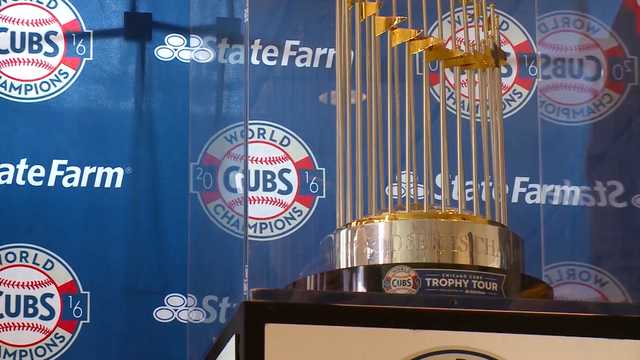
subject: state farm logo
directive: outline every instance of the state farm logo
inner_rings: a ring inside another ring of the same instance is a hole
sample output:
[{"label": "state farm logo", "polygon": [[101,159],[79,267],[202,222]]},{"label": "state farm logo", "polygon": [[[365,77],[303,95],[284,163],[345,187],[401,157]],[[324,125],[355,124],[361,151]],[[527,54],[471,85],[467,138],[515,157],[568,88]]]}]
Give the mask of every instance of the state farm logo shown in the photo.
[{"label": "state farm logo", "polygon": [[[227,37],[207,36],[202,36],[194,34],[186,35],[171,33],[166,36],[163,43],[155,47],[154,54],[158,60],[166,62],[177,60],[183,63],[214,63],[234,65],[245,64],[245,47],[242,41],[231,39]],[[280,43],[267,42],[259,38],[253,39],[247,50],[247,63],[251,65],[280,66],[284,67],[291,66],[298,68],[332,69],[335,58],[335,49],[304,44],[301,40],[287,39]]]},{"label": "state farm logo", "polygon": [[68,189],[81,188],[101,188],[108,189],[112,188],[119,189],[123,187],[125,176],[132,173],[133,169],[129,167],[109,166],[98,166],[94,165],[84,166],[79,166],[76,164],[70,164],[70,161],[65,159],[53,159],[50,164],[35,164],[29,161],[28,158],[23,158],[16,162],[12,162],[0,163],[0,187],[5,186],[36,187],[52,187]]},{"label": "state farm logo", "polygon": [[155,48],[154,53],[157,59],[167,62],[177,58],[180,62],[189,63],[193,61],[199,63],[206,63],[212,61],[214,54],[212,50],[204,46],[203,39],[197,35],[190,35],[188,40],[184,35],[172,33],[166,36],[164,44],[160,45]]},{"label": "state farm logo", "polygon": [[164,323],[170,323],[175,321],[186,324],[210,324],[216,322],[223,324],[227,321],[230,316],[232,311],[237,307],[237,303],[231,303],[229,297],[219,297],[215,295],[207,295],[202,298],[201,305],[195,295],[191,294],[183,295],[179,293],[170,293],[164,297],[164,304],[154,309],[153,316],[156,321]]},{"label": "state farm logo", "polygon": [[576,262],[562,262],[546,266],[544,270],[544,279],[554,290],[554,298],[560,300],[572,300],[602,302],[632,302],[631,298],[627,291],[624,287],[613,275],[602,269],[588,264]]},{"label": "state farm logo", "polygon": [[75,80],[81,72],[85,62],[92,59],[92,31],[87,31],[81,18],[73,6],[66,0],[46,0],[37,2],[30,0],[0,1],[0,96],[10,100],[21,102],[36,102],[50,99],[64,92]]},{"label": "state farm logo", "polygon": [[201,307],[197,306],[197,299],[190,293],[186,298],[183,294],[172,293],[164,297],[164,305],[156,308],[153,313],[155,319],[160,322],[171,322],[175,320],[184,323],[199,323],[204,321],[206,317],[206,313]]},{"label": "state farm logo", "polygon": [[571,11],[559,11],[546,14],[538,18],[538,47],[540,51],[540,60],[539,113],[544,119],[563,125],[579,125],[591,123],[603,119],[618,107],[625,99],[631,86],[636,85],[638,69],[637,58],[629,55],[629,51],[617,35],[605,24],[589,15]]},{"label": "state farm logo", "polygon": [[82,286],[72,269],[59,257],[45,249],[36,246],[24,244],[8,244],[0,247],[0,341],[3,357],[10,353],[17,359],[53,359],[62,355],[71,345],[81,330],[82,324],[89,321],[89,293],[82,291]]},{"label": "state farm logo", "polygon": [[[247,135],[242,124],[232,125],[215,134],[205,146],[197,163],[192,165],[192,192],[197,193],[203,208],[211,219],[223,229],[231,234],[241,237],[244,233],[244,208],[246,199],[249,221],[248,226],[249,238],[253,240],[274,240],[293,233],[304,224],[313,213],[319,200],[325,196],[325,170],[318,167],[315,157],[307,145],[294,133],[282,126],[264,121],[250,121]],[[248,165],[247,191],[244,190],[244,171],[245,161]],[[245,154],[245,141],[248,141],[248,154]]]},{"label": "state farm logo", "polygon": [[[511,16],[498,10],[500,17],[501,44],[502,48],[507,54],[507,64],[501,67],[504,118],[512,116],[528,103],[535,90],[537,74],[535,45],[531,37],[524,27]],[[461,81],[461,88],[462,100],[461,107],[463,117],[469,118],[470,107],[469,100],[469,81],[466,72],[462,72]],[[448,84],[446,98],[448,110],[455,113],[454,74],[453,69],[445,69],[445,79]],[[439,101],[440,97],[440,81],[437,62],[432,62],[430,66],[431,92]],[[460,7],[455,13],[455,20],[457,25],[456,42],[459,48],[464,49],[464,33],[461,25],[463,18],[463,13]],[[448,12],[443,18],[444,38],[447,46],[451,46],[451,16]],[[472,16],[468,16],[469,22],[470,40],[475,38],[476,27]],[[434,35],[438,33],[438,27],[436,22],[429,30],[429,35]],[[479,85],[476,78],[476,97],[479,92]],[[476,100],[476,107],[480,106],[479,100]],[[471,6],[467,11],[472,12]],[[471,43],[476,43],[474,39]]]}]

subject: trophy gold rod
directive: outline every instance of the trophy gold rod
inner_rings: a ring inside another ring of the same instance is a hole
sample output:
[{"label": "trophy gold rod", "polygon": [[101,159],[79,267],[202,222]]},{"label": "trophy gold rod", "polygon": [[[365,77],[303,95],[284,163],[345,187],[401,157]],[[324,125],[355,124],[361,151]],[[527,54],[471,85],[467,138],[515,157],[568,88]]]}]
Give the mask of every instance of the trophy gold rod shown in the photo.
[{"label": "trophy gold rod", "polygon": [[363,183],[363,120],[362,97],[363,93],[362,82],[362,39],[360,19],[362,18],[362,8],[360,2],[356,2],[354,8],[355,8],[353,21],[355,32],[355,72],[356,92],[355,96],[356,114],[356,127],[355,131],[356,143],[355,156],[356,154],[355,162],[356,172],[355,177],[356,199],[356,218],[361,219],[364,214]]},{"label": "trophy gold rod", "polygon": [[390,213],[392,212],[394,203],[393,202],[393,144],[393,100],[392,89],[393,85],[392,76],[393,71],[392,66],[392,55],[391,32],[387,32],[387,64],[386,68],[387,82],[387,183],[388,185],[387,208]]},{"label": "trophy gold rod", "polygon": [[[501,126],[500,116],[502,112],[501,91],[501,76],[500,65],[492,69],[494,82],[491,90],[494,95],[494,111],[492,119],[495,139],[496,165],[494,174],[496,203],[496,218],[500,223],[504,223],[504,186],[502,182],[502,178],[503,156],[501,148],[501,135],[502,131]],[[490,40],[493,45],[493,49],[497,50],[500,46],[497,35],[498,25],[495,9],[495,5],[491,4],[489,8],[491,21],[491,36]]]},{"label": "trophy gold rod", "polygon": [[[401,156],[401,142],[400,105],[399,74],[399,64],[398,47],[393,47],[393,85],[394,107],[395,129],[395,152],[396,157],[395,161],[396,173],[396,187],[397,207],[401,207],[402,195],[401,183],[402,181],[401,173],[402,169]],[[392,0],[392,15],[395,17],[398,11],[397,4],[397,0]],[[389,184],[390,188],[393,184]]]},{"label": "trophy gold rod", "polygon": [[[412,208],[414,203],[417,203],[418,199],[417,188],[417,156],[416,133],[415,99],[414,78],[414,58],[409,49],[409,43],[406,43],[405,47],[406,47],[408,56],[409,72],[410,75],[407,80],[409,85],[410,123],[410,141],[411,169],[410,173],[411,184],[410,188],[412,193],[411,200]],[[412,0],[407,0],[409,28],[413,28],[413,11]]]},{"label": "trophy gold rod", "polygon": [[[456,142],[457,168],[458,210],[459,213],[463,213],[465,209],[466,201],[464,186],[465,182],[464,169],[464,157],[463,150],[461,100],[461,70],[459,66],[454,67],[454,81],[456,105],[455,104],[456,120]],[[455,14],[455,0],[450,0],[450,12],[451,32],[452,50],[457,50],[457,40]]]},{"label": "trophy gold rod", "polygon": [[345,188],[346,192],[344,199],[346,208],[345,223],[353,221],[353,209],[352,205],[353,201],[352,188],[353,190],[352,179],[353,174],[352,167],[352,135],[351,104],[352,100],[351,79],[351,65],[352,61],[351,40],[351,27],[352,29],[350,9],[347,0],[343,0],[343,20],[346,22],[346,26],[343,26],[343,33],[344,55],[342,58],[343,64],[343,69],[345,69],[346,89],[345,93],[346,99],[346,106],[345,119],[346,125],[345,129],[346,145],[345,157],[346,161],[345,168],[346,174],[345,178],[346,182]]},{"label": "trophy gold rod", "polygon": [[342,163],[343,155],[341,147],[342,145],[342,133],[343,111],[342,107],[343,101],[341,88],[343,83],[342,74],[342,65],[341,56],[343,55],[342,42],[342,11],[341,0],[336,0],[336,29],[335,33],[336,37],[336,86],[335,100],[336,110],[336,194],[336,227],[343,226],[343,204],[342,193],[343,189],[342,180]]},{"label": "trophy gold rod", "polygon": [[372,49],[371,35],[372,33],[370,20],[372,19],[364,14],[365,30],[365,42],[364,51],[365,71],[366,117],[365,121],[366,137],[365,145],[366,153],[366,178],[362,180],[366,183],[367,214],[373,214],[373,202],[372,189],[374,169],[372,156],[373,148],[373,124],[374,118],[372,108],[372,102],[375,92],[372,86],[371,53]]},{"label": "trophy gold rod", "polygon": [[377,200],[378,200],[377,190],[378,186],[378,147],[380,146],[378,143],[378,131],[381,131],[378,127],[378,117],[380,116],[378,112],[378,100],[379,98],[377,82],[378,82],[377,65],[376,42],[376,38],[373,29],[373,17],[369,17],[368,20],[370,24],[369,41],[371,49],[366,52],[370,55],[371,87],[371,109],[372,113],[371,120],[371,166],[371,189],[368,195],[371,199],[372,206],[369,214],[374,216],[377,212],[378,204]]},{"label": "trophy gold rod", "polygon": [[[447,127],[446,116],[446,84],[444,64],[444,60],[440,60],[439,68],[440,88],[440,110],[439,114],[440,118],[440,141],[441,149],[440,153],[441,169],[441,186],[442,190],[441,201],[441,207],[443,211],[448,209],[450,204],[449,182],[448,149]],[[443,24],[441,0],[436,1],[439,34],[439,38],[444,40],[444,29]]]},{"label": "trophy gold rod", "polygon": [[411,144],[412,166],[412,194],[413,192],[412,200],[412,204],[418,203],[418,185],[417,183],[418,179],[417,156],[417,152],[416,129],[417,129],[415,111],[415,94],[413,70],[413,55],[411,55],[411,71],[412,75],[410,83],[411,95],[412,95],[410,100],[411,104]]},{"label": "trophy gold rod", "polygon": [[[502,222],[502,214],[501,195],[502,189],[500,183],[500,161],[499,138],[499,122],[498,124],[499,100],[496,91],[499,85],[499,69],[491,68],[492,80],[490,84],[490,91],[493,96],[492,99],[492,114],[491,118],[493,149],[495,155],[493,172],[494,184],[496,221]],[[495,37],[495,15],[494,6],[492,3],[489,7],[490,31],[489,41],[493,52],[496,48]]]},{"label": "trophy gold rod", "polygon": [[[412,137],[412,124],[413,100],[411,81],[413,76],[411,62],[412,57],[409,51],[409,47],[408,43],[405,43],[405,161],[406,165],[405,170],[405,187],[406,185],[405,211],[411,211],[412,192],[413,188],[412,183],[413,181],[411,177],[412,173],[412,146],[413,142]],[[407,7],[408,11],[407,16],[407,25],[410,30],[413,24],[412,20],[411,0],[407,0]]]},{"label": "trophy gold rod", "polygon": [[[384,168],[385,164],[384,153],[384,143],[383,138],[384,128],[382,120],[383,116],[382,109],[382,58],[380,54],[380,39],[374,33],[373,37],[374,43],[373,42],[374,57],[373,57],[375,65],[374,70],[376,77],[375,85],[376,89],[376,107],[377,121],[376,125],[378,137],[378,145],[376,151],[378,151],[378,163],[379,161],[378,172],[376,175],[376,180],[378,183],[378,189],[373,189],[376,190],[378,202],[380,209],[384,209]],[[376,16],[381,12],[378,9]]]},{"label": "trophy gold rod", "polygon": [[[487,106],[487,95],[486,91],[487,81],[487,69],[479,69],[479,97],[481,128],[481,134],[483,165],[483,190],[485,202],[485,216],[488,220],[492,218],[491,203],[490,172],[490,161],[489,136]],[[480,53],[484,53],[486,47],[484,43],[486,34],[486,2],[483,0],[482,7],[474,0],[475,10],[475,28],[476,26],[475,39]],[[479,21],[480,13],[482,11],[482,26]]]},{"label": "trophy gold rod", "polygon": [[[423,160],[423,210],[426,211],[433,206],[433,191],[432,168],[432,139],[430,95],[429,92],[430,87],[429,80],[429,65],[426,54],[423,54],[423,60],[422,64],[423,76],[422,88],[423,94],[423,145],[424,149]],[[428,27],[427,4],[426,0],[422,0],[422,9],[423,27],[426,31]]]},{"label": "trophy gold rod", "polygon": [[[490,122],[492,165],[492,174],[494,198],[495,219],[500,222],[501,218],[501,210],[499,202],[499,190],[500,192],[498,181],[499,177],[498,164],[498,158],[497,123],[496,119],[497,107],[497,103],[495,91],[496,87],[496,71],[491,67],[488,71],[488,89],[490,109]],[[494,51],[493,34],[493,28],[492,24],[493,20],[489,13],[487,17],[488,18],[485,37],[489,51]]]},{"label": "trophy gold rod", "polygon": [[[412,125],[411,130],[411,134],[412,144],[411,148],[412,162],[412,204],[416,204],[418,201],[418,179],[417,156],[416,131],[417,126],[416,125],[415,109],[414,105],[412,105],[411,120]],[[412,96],[411,104],[415,103],[415,99],[413,96],[415,93],[414,85],[413,83],[410,84]],[[412,79],[413,82],[413,76]]]},{"label": "trophy gold rod", "polygon": [[488,74],[488,89],[490,108],[490,131],[492,147],[491,145],[492,161],[492,175],[494,199],[495,220],[499,222],[501,219],[501,210],[499,202],[500,195],[498,169],[498,148],[496,122],[496,103],[495,86],[496,82],[494,69],[489,69]]},{"label": "trophy gold rod", "polygon": [[378,132],[378,158],[379,164],[378,166],[379,172],[376,176],[378,180],[377,196],[379,196],[380,209],[384,208],[384,155],[383,136],[384,128],[383,123],[382,100],[382,77],[381,64],[380,43],[380,39],[374,35],[374,45],[375,57],[374,55],[376,78],[376,105],[378,126],[377,124]]},{"label": "trophy gold rod", "polygon": [[[497,100],[497,112],[498,142],[499,166],[500,194],[501,216],[502,214],[501,222],[504,226],[508,224],[507,204],[506,193],[506,164],[505,155],[504,134],[504,130],[502,92],[501,69],[501,65],[499,64],[496,70],[497,88],[496,92]],[[496,48],[501,49],[500,28],[500,16],[495,11],[495,7],[492,7],[492,13],[494,17],[494,29]]]},{"label": "trophy gold rod", "polygon": [[[476,73],[474,69],[471,69],[466,71],[467,79],[467,86],[469,90],[469,105],[470,123],[471,160],[472,166],[472,183],[473,205],[473,215],[479,215],[479,206],[478,189],[477,185],[478,183],[477,150],[476,127]],[[463,26],[465,51],[470,52],[477,53],[476,45],[470,46],[470,41],[467,2],[467,0],[462,0],[463,16]],[[476,0],[474,0],[473,9],[475,10]],[[471,14],[475,17],[475,11]]]}]

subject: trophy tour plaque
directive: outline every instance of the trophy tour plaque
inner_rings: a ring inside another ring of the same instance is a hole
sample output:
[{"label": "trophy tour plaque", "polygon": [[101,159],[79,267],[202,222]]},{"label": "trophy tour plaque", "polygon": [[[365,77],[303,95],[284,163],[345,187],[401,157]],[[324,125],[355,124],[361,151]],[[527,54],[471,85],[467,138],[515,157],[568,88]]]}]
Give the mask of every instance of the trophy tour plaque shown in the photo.
[{"label": "trophy tour plaque", "polygon": [[[503,120],[501,68],[507,58],[500,45],[499,16],[494,5],[487,5],[485,0],[449,0],[449,14],[462,13],[461,21],[443,21],[444,0],[435,0],[435,32],[429,37],[429,11],[426,0],[406,1],[407,9],[399,9],[398,0],[382,1],[336,0],[336,230],[332,236],[328,259],[330,270],[306,276],[289,285],[293,289],[412,294],[438,294],[507,297],[552,298],[552,289],[543,282],[523,273],[523,242],[508,226]],[[447,102],[442,100],[432,113],[430,93],[430,65],[441,80],[450,77],[452,81],[440,81],[434,92],[455,98],[454,117],[448,116]],[[469,116],[463,116],[461,87],[463,83],[468,85]],[[448,180],[453,154],[459,187]],[[471,193],[466,191],[465,162],[470,162]],[[448,129],[455,118],[455,145],[450,143]],[[415,89],[417,71],[422,73],[420,89]],[[445,25],[454,36],[445,39]],[[470,157],[465,158],[464,148],[470,149]],[[439,151],[439,159],[434,159],[434,150]],[[433,191],[437,184],[440,195]]]}]

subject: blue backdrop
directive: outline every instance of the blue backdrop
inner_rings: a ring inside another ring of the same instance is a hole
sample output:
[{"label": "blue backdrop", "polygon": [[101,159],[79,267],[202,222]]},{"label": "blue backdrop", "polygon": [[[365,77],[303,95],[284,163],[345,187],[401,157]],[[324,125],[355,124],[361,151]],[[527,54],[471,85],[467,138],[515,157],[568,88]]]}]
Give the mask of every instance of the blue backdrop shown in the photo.
[{"label": "blue backdrop", "polygon": [[[314,266],[323,236],[334,229],[335,164],[333,88],[334,4],[305,1],[252,1],[230,0],[175,2],[109,0],[82,2],[76,0],[0,1],[0,187],[0,315],[0,359],[201,358],[243,297],[244,213],[248,210],[250,286],[282,286]],[[540,0],[535,2],[496,1],[503,14],[502,31],[510,43],[512,72],[504,72],[507,150],[510,226],[526,240],[526,271],[552,283],[559,298],[629,302],[640,298],[639,246],[636,240],[640,210],[640,184],[633,160],[639,149],[637,63],[640,28],[640,7],[636,1]],[[240,166],[246,160],[251,166],[247,185],[242,181]],[[242,199],[245,185],[250,189],[246,206]],[[432,93],[433,107],[438,107],[438,93]],[[9,321],[23,324],[11,330]]]}]

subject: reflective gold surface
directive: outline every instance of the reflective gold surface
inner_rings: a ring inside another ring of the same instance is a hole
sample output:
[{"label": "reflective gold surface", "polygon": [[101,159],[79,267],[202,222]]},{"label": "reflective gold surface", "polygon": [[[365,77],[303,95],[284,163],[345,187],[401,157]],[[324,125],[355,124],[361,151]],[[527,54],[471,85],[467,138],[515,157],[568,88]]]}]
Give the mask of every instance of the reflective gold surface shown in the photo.
[{"label": "reflective gold surface", "polygon": [[339,269],[365,265],[403,263],[420,263],[482,266],[519,274],[522,270],[521,240],[506,227],[472,215],[463,215],[451,212],[415,212],[382,215],[353,223],[336,231],[334,236],[335,246],[335,268]]},{"label": "reflective gold surface", "polygon": [[460,213],[453,209],[443,211],[439,209],[431,209],[425,212],[422,208],[416,207],[410,212],[386,212],[378,215],[370,216],[357,220],[345,225],[345,228],[355,227],[373,223],[387,222],[399,220],[418,220],[427,219],[447,221],[464,221],[479,224],[484,224],[496,226],[503,226],[502,224],[482,217],[464,213]]}]

